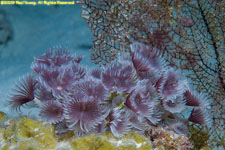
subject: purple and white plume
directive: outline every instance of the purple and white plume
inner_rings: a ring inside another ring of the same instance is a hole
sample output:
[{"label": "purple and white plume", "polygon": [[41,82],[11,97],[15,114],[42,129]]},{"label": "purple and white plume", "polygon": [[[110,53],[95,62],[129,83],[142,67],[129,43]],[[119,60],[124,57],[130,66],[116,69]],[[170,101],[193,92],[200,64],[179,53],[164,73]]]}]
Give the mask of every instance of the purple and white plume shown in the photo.
[{"label": "purple and white plume", "polygon": [[127,62],[119,63],[121,62],[114,62],[110,64],[106,66],[106,67],[102,73],[102,81],[104,85],[109,91],[114,92],[119,92],[117,93],[124,92],[128,92],[132,90],[136,84],[137,80],[136,72],[135,71],[132,65],[133,64],[131,64]]},{"label": "purple and white plume", "polygon": [[73,127],[79,127],[81,131],[86,132],[88,132],[99,124],[105,119],[108,114],[108,111],[103,107],[101,102],[97,101],[94,101],[87,96],[79,95],[81,96],[75,96],[70,99],[67,103],[65,107],[66,113],[66,118],[68,123],[70,124],[69,127],[73,129]]},{"label": "purple and white plume", "polygon": [[163,101],[163,105],[164,109],[172,113],[180,113],[184,110],[186,106],[186,102],[182,96],[178,96],[180,97],[177,97],[171,100],[172,99],[164,99]]},{"label": "purple and white plume", "polygon": [[89,78],[89,79],[81,81],[82,82],[79,82],[73,86],[73,91],[74,89],[75,93],[83,94],[84,95],[89,97],[87,98],[98,101],[102,101],[105,100],[109,93],[108,92],[100,81],[97,81],[93,79]]},{"label": "purple and white plume", "polygon": [[62,95],[70,89],[71,89],[74,83],[74,82],[78,81],[82,78],[84,77],[85,73],[84,69],[83,69],[76,64],[73,64],[63,68],[54,68],[42,71],[39,76],[39,81],[43,87],[44,86],[50,93],[51,91],[54,96],[58,97]]},{"label": "purple and white plume", "polygon": [[48,100],[50,101],[43,102],[42,106],[40,108],[40,114],[39,114],[43,120],[44,121],[49,123],[53,123],[54,124],[63,120],[64,118],[64,112],[63,105],[61,104],[56,100]]},{"label": "purple and white plume", "polygon": [[32,75],[28,75],[19,81],[15,86],[14,93],[10,96],[10,100],[9,103],[13,108],[17,110],[18,108],[20,111],[20,107],[27,103],[31,101],[35,98],[34,95],[36,89],[36,85],[37,83],[33,76]]},{"label": "purple and white plume", "polygon": [[197,106],[202,107],[208,109],[210,109],[210,104],[208,100],[208,98],[204,93],[200,93],[200,94],[195,91],[189,89],[184,92],[184,97],[186,101],[186,105],[191,106],[195,106],[195,107]]},{"label": "purple and white plume", "polygon": [[209,111],[203,108],[195,108],[197,107],[193,108],[191,113],[188,119],[189,121],[202,125],[212,126],[213,121],[211,117],[211,115]]},{"label": "purple and white plume", "polygon": [[89,75],[96,79],[100,80],[102,76],[102,70],[101,70],[98,68],[94,68],[89,71]]},{"label": "purple and white plume", "polygon": [[110,113],[108,119],[109,117],[109,126],[111,131],[115,137],[120,137],[123,133],[124,132],[130,131],[131,125],[129,121],[129,116],[127,112],[125,112],[122,108],[122,110],[118,107],[114,108]]},{"label": "purple and white plume", "polygon": [[186,82],[187,82],[182,76],[179,72],[172,69],[168,69],[165,74],[162,78],[163,80],[161,82],[159,89],[159,93],[161,97],[161,98],[166,99],[173,99],[177,97],[182,95],[186,88]]},{"label": "purple and white plume", "polygon": [[154,48],[151,47],[142,43],[134,42],[136,43],[134,43],[130,45],[131,49],[131,53],[132,59],[133,64],[136,69],[137,72],[160,72],[165,69],[166,64],[163,58],[161,57],[160,52],[158,49]]},{"label": "purple and white plume", "polygon": [[148,92],[146,88],[144,87],[141,88],[141,87],[132,91],[128,96],[126,100],[125,104],[127,107],[138,115],[140,116],[147,117],[151,115],[152,110],[155,105],[155,101]]}]

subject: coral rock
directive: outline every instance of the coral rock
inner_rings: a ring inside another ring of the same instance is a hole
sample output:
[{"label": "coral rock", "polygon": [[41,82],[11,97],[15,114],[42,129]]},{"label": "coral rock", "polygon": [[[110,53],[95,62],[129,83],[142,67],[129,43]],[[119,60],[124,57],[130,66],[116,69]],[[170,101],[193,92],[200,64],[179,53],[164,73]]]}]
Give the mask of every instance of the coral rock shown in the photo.
[{"label": "coral rock", "polygon": [[5,113],[1,112],[0,113],[0,123],[4,121],[5,119]]},{"label": "coral rock", "polygon": [[131,132],[125,134],[119,138],[114,137],[112,133],[110,132],[103,133],[102,135],[97,135],[91,134],[85,137],[79,138],[75,137],[70,131],[62,137],[57,137],[55,133],[55,129],[53,125],[47,124],[37,120],[33,120],[25,116],[15,120],[9,120],[4,124],[4,128],[0,128],[0,149],[3,150],[15,149],[18,150],[84,150],[82,149],[89,150],[131,150],[151,150],[151,146],[150,141],[146,138],[135,133]]}]

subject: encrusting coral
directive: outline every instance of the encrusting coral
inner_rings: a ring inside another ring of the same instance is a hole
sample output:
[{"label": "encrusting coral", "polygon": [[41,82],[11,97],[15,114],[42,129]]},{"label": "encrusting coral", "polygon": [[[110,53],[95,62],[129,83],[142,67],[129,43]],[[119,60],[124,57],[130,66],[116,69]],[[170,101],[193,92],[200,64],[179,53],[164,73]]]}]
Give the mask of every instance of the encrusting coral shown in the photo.
[{"label": "encrusting coral", "polygon": [[85,150],[139,150],[164,149],[166,150],[180,148],[184,149],[191,148],[192,146],[185,135],[180,135],[175,133],[171,131],[167,131],[161,128],[155,128],[151,129],[152,135],[155,137],[150,140],[143,136],[137,134],[133,132],[127,132],[119,138],[114,136],[111,132],[106,132],[100,135],[93,134],[83,137],[77,138],[72,132],[68,132],[67,134],[59,136],[56,135],[55,130],[56,129],[53,125],[45,123],[41,121],[31,119],[25,116],[17,119],[12,120],[8,120],[4,122],[4,126],[0,130],[0,149],[3,150]]},{"label": "encrusting coral", "polygon": [[176,149],[178,150],[193,149],[193,147],[189,140],[187,136],[181,134],[181,135],[176,134],[175,132],[169,131],[163,128],[159,127],[156,128],[152,127],[148,129],[150,130],[146,130],[145,135],[150,137],[149,138],[151,139],[152,143],[152,147],[154,148],[161,147],[161,148],[174,150]]},{"label": "encrusting coral", "polygon": [[0,147],[1,145],[1,149],[19,149],[23,150],[30,149],[52,149],[56,146],[56,142],[55,138],[54,129],[53,125],[48,124],[44,124],[40,121],[38,121],[32,120],[26,117],[23,117],[17,120],[10,120],[6,121],[2,129],[1,130],[0,136],[2,141],[1,142]]},{"label": "encrusting coral", "polygon": [[112,150],[129,150],[127,149],[147,150],[151,149],[150,141],[144,137],[134,133],[130,132],[131,133],[126,133],[123,137],[119,138],[115,138],[111,133],[105,133],[102,135],[96,135],[92,134],[86,137],[80,138],[75,138],[74,135],[70,136],[65,135],[61,138],[57,137],[55,133],[55,129],[53,125],[47,124],[40,121],[29,119],[31,118],[23,117],[16,120],[9,120],[5,123],[4,128],[0,128],[0,136],[1,140],[0,145],[0,149],[5,150],[11,149],[28,150],[58,150],[79,150],[83,149],[92,150],[105,150],[103,149]]},{"label": "encrusting coral", "polygon": [[0,123],[4,121],[5,119],[5,113],[1,112],[0,113]]},{"label": "encrusting coral", "polygon": [[209,132],[206,127],[204,130],[200,130],[198,127],[192,126],[189,128],[190,132],[190,138],[189,138],[192,143],[194,144],[196,149],[200,149],[204,147],[207,147],[209,140],[210,137]]},{"label": "encrusting coral", "polygon": [[56,47],[49,50],[43,55],[35,58],[32,67],[35,72],[27,76],[17,84],[9,102],[13,108],[20,110],[21,106],[34,102],[40,110],[39,115],[44,122],[55,124],[59,133],[74,131],[76,136],[83,136],[91,133],[100,134],[110,130],[115,137],[121,137],[124,132],[133,131],[143,134],[147,130],[149,126],[162,126],[181,134],[186,134],[188,131],[188,122],[191,122],[203,125],[211,126],[212,120],[209,111],[210,107],[207,98],[204,94],[195,92],[180,71],[176,70],[169,66],[161,56],[157,48],[137,42],[130,44],[131,50],[131,56],[127,53],[121,53],[118,60],[101,68],[88,70],[79,64],[82,59],[81,57],[76,57],[67,50],[60,47]]}]

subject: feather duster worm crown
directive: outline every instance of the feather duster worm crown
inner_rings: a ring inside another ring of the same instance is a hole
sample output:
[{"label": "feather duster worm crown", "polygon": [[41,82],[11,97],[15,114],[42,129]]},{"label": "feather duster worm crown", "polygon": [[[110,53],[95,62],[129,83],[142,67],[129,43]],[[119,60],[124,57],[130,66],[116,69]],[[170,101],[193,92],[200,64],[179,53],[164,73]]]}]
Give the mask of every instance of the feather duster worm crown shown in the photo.
[{"label": "feather duster worm crown", "polygon": [[[179,133],[187,133],[187,121],[203,125],[210,125],[212,121],[211,117],[209,113],[210,105],[205,94],[194,91],[180,72],[167,65],[166,61],[162,58],[156,47],[151,47],[142,43],[136,42],[130,45],[132,53],[130,55],[126,53],[120,54],[119,61],[113,61],[112,64],[107,65],[102,68],[96,68],[88,70],[79,64],[82,58],[71,54],[69,51],[60,47],[56,47],[49,50],[43,55],[35,58],[32,67],[34,73],[26,77],[16,84],[16,88],[11,97],[9,102],[13,108],[18,109],[31,102],[35,102],[40,109],[40,117],[46,122],[64,127],[67,130],[73,130],[78,135],[82,136],[92,132],[97,133],[107,131],[111,131],[116,137],[121,136],[123,132],[133,130],[143,133],[149,125],[161,126],[162,124]],[[171,121],[176,123],[171,125]],[[189,116],[183,114],[189,114]]]}]

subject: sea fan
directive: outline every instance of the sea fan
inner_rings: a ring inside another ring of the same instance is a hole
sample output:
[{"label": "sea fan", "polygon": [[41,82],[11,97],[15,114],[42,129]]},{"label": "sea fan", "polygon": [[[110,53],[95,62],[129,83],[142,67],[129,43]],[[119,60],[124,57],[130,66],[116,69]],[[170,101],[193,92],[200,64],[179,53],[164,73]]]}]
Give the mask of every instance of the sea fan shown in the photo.
[{"label": "sea fan", "polygon": [[136,84],[137,80],[136,74],[134,69],[132,65],[128,62],[124,61],[125,62],[114,62],[111,64],[107,65],[105,69],[102,73],[102,81],[105,86],[108,90],[112,92],[115,91],[120,93],[121,92],[128,92],[132,90]]},{"label": "sea fan", "polygon": [[64,112],[62,104],[61,104],[55,100],[48,100],[50,101],[43,102],[41,106],[40,107],[40,114],[39,114],[43,120],[44,121],[46,122],[55,124],[56,123],[63,120],[64,118]]},{"label": "sea fan", "polygon": [[181,25],[183,25],[185,27],[190,27],[194,25],[194,21],[193,18],[189,17],[181,17],[180,21]]},{"label": "sea fan", "polygon": [[108,114],[108,111],[103,107],[101,102],[99,101],[94,101],[87,96],[83,96],[82,94],[80,95],[76,95],[70,99],[67,103],[65,107],[66,109],[66,114],[67,122],[71,123],[70,124],[69,126],[71,129],[79,127],[80,130],[86,133],[90,131],[94,128],[104,120]]},{"label": "sea fan", "polygon": [[15,92],[10,98],[9,104],[15,109],[17,110],[18,108],[20,111],[20,107],[24,105],[25,104],[26,104],[34,99],[34,92],[36,88],[36,83],[37,83],[34,79],[32,75],[29,75],[25,77],[16,84],[14,91]]},{"label": "sea fan", "polygon": [[163,29],[162,30],[162,26],[161,29],[155,28],[152,35],[150,39],[150,43],[156,47],[158,49],[162,50],[166,47],[164,46],[169,43],[170,39],[167,31]]}]

